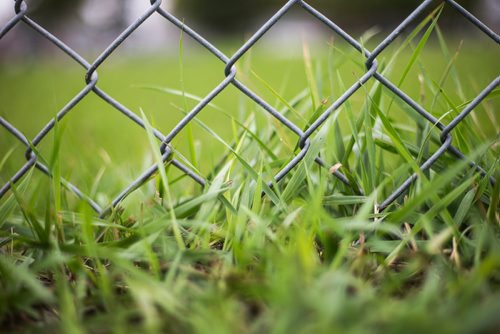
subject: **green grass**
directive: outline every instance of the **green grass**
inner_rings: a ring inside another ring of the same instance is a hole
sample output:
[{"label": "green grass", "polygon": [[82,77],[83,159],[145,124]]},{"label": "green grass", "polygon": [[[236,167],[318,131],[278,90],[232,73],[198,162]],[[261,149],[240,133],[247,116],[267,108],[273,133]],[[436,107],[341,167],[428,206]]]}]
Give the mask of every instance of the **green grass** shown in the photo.
[{"label": "green grass", "polygon": [[[409,333],[493,333],[500,325],[500,242],[498,145],[499,111],[498,91],[494,93],[453,131],[454,144],[498,179],[495,187],[450,155],[443,156],[429,172],[422,173],[417,165],[437,149],[439,133],[373,80],[363,87],[313,136],[310,152],[293,172],[271,190],[265,183],[296,153],[297,138],[232,87],[226,89],[173,143],[176,156],[210,179],[204,190],[168,164],[160,167],[160,174],[133,194],[108,218],[98,219],[89,207],[59,185],[61,177],[72,181],[104,207],[146,167],[161,160],[151,126],[166,132],[223,78],[223,65],[183,40],[179,57],[114,57],[99,70],[99,86],[146,120],[146,131],[139,128],[94,96],[89,96],[66,117],[40,147],[40,153],[50,166],[54,180],[32,170],[0,203],[0,331],[8,333],[137,333],[236,333]],[[479,40],[439,39],[439,32],[429,30],[430,40],[421,31],[415,38],[387,50],[379,60],[387,76],[446,124],[498,73],[498,47]],[[364,72],[361,57],[339,42],[305,46],[307,56],[280,57],[258,47],[238,63],[238,77],[303,129]],[[0,71],[0,114],[31,137],[84,85],[82,70],[60,59],[29,65],[24,63],[3,65]],[[0,167],[2,185],[22,163],[24,151],[5,131],[1,131],[0,153],[10,155]],[[422,175],[407,194],[381,214],[373,209],[414,171]],[[318,153],[328,164],[342,163],[341,171],[357,184],[364,195],[345,186],[313,162]]]}]

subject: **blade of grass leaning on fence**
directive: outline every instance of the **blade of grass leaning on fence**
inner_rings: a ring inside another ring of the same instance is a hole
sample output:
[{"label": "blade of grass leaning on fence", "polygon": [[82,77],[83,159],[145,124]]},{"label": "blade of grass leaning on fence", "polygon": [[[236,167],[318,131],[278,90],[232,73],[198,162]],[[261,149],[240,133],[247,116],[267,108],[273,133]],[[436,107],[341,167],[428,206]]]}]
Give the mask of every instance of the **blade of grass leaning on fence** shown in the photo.
[{"label": "blade of grass leaning on fence", "polygon": [[[179,43],[179,58],[180,80],[180,85],[182,93],[183,107],[184,111],[188,113],[188,109],[185,89],[184,74],[184,58],[183,54],[184,50],[184,30],[181,30],[181,33]],[[198,159],[196,155],[195,143],[194,142],[194,137],[191,124],[187,124],[186,129],[185,129],[187,133],[188,143],[190,155],[191,164],[197,167],[199,167],[198,163]]]},{"label": "blade of grass leaning on fence", "polygon": [[180,249],[185,249],[185,244],[182,236],[176,219],[175,212],[173,206],[173,198],[170,192],[169,183],[166,172],[164,163],[155,137],[152,128],[143,111],[141,109],[141,114],[145,125],[148,137],[149,142],[151,147],[155,162],[157,165],[158,170],[166,196],[168,209],[170,213],[171,217],[172,226],[177,243]]}]

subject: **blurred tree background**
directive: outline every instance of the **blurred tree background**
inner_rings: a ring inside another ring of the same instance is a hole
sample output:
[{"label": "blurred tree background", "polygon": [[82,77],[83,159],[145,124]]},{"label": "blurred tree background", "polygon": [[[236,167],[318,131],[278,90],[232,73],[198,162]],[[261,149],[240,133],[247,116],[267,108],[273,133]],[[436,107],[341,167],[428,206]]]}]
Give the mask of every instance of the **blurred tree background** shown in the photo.
[{"label": "blurred tree background", "polygon": [[[191,20],[195,21],[219,33],[228,34],[238,33],[247,28],[254,22],[256,17],[267,16],[284,4],[286,0],[197,0],[177,0],[176,6],[180,14]],[[396,24],[420,4],[422,0],[309,0],[309,4],[318,9],[339,24],[343,26],[365,29],[373,25],[386,26]],[[474,3],[478,3],[481,1],[466,0],[459,3],[463,6],[470,9]],[[436,4],[442,1],[436,0]]]},{"label": "blurred tree background", "polygon": [[[268,17],[288,0],[169,0],[174,2],[176,12],[190,22],[194,22],[217,33],[228,34],[237,34],[252,26],[259,17]],[[401,21],[401,19],[420,4],[423,0],[311,0],[307,3],[320,10],[342,26],[361,29],[366,29],[374,25],[381,26],[389,26]],[[34,0],[29,2],[31,15],[44,19],[49,22],[55,23],[68,14],[76,13],[81,4],[88,0]],[[482,1],[478,0],[460,0],[460,4],[469,9],[473,9]],[[117,0],[100,0],[104,3]],[[125,3],[133,0],[121,0]],[[437,4],[442,0],[436,0]]]},{"label": "blurred tree background", "polygon": [[[58,36],[70,42],[75,48],[100,50],[104,47],[148,8],[151,0],[25,0],[29,7],[28,15]],[[289,0],[163,0],[162,7],[172,12],[186,23],[207,36],[213,35],[232,38],[239,37],[254,31]],[[308,0],[307,2],[350,33],[360,33],[374,27],[384,30],[391,30],[414,9],[420,4],[422,0]],[[47,44],[34,31],[22,25],[15,32],[8,35],[0,46],[0,58],[18,54],[27,54],[26,50],[34,54],[40,51]],[[500,27],[500,8],[497,4],[500,0],[457,0],[461,4],[482,19],[494,29]],[[135,42],[141,48],[146,47],[153,48],[163,44],[159,36],[175,36],[158,18],[155,26],[149,19],[150,28],[149,33],[142,34]],[[444,14],[440,20],[440,25],[449,27],[451,31],[458,30],[462,31],[473,27],[447,5]],[[309,18],[308,14],[297,5],[286,16],[286,20],[299,22],[304,18]],[[0,0],[1,18],[7,20],[14,13],[12,0]],[[11,2],[13,7],[4,5],[7,1]],[[436,5],[444,0],[435,0]]]},{"label": "blurred tree background", "polygon": [[[174,3],[176,13],[186,19],[190,24],[194,23],[217,33],[226,35],[239,34],[252,26],[257,18],[268,17],[288,0],[169,0]],[[413,9],[420,4],[422,0],[311,0],[307,2],[324,13],[342,26],[351,28],[366,29],[374,25],[383,27],[393,25],[398,22]],[[45,18],[55,24],[61,19],[77,12],[81,5],[95,0],[33,0],[28,2],[30,9],[30,15],[39,18]],[[462,0],[458,2],[466,8],[474,10],[483,0]],[[112,2],[126,3],[140,0],[100,0],[101,3]],[[116,15],[118,26],[122,20]],[[442,1],[436,0],[436,4]]]},{"label": "blurred tree background", "polygon": [[74,0],[70,1],[64,0],[35,0],[27,2],[29,9],[29,15],[35,18],[41,18],[45,24],[56,25],[63,18],[68,16],[68,15],[72,16],[77,13],[79,8],[81,4],[84,0]]}]

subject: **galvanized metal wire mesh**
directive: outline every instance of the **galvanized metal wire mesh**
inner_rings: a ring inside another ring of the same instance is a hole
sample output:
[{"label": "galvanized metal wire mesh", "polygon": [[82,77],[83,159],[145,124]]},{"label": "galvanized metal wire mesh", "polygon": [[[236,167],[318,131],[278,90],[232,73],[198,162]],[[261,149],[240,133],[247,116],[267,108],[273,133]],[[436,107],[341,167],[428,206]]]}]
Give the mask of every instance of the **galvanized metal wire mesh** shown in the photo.
[{"label": "galvanized metal wire mesh", "polygon": [[[200,34],[188,26],[181,20],[161,7],[162,0],[150,0],[150,7],[129,26],[92,62],[85,59],[76,51],[38,23],[29,18],[29,7],[25,1],[17,0],[13,2],[15,14],[0,30],[0,39],[7,35],[14,26],[23,24],[31,28],[66,54],[70,58],[86,70],[85,81],[87,85],[59,111],[56,118],[59,121],[66,117],[81,100],[93,93],[140,127],[147,128],[141,118],[98,86],[98,70],[133,32],[154,15],[159,15],[189,36],[225,64],[224,79],[207,95],[166,135],[155,129],[154,134],[159,141],[163,162],[168,162],[202,186],[206,185],[208,181],[172,156],[171,142],[199,113],[204,111],[213,99],[229,86],[234,86],[296,135],[300,150],[274,178],[273,182],[269,182],[270,187],[278,183],[284,178],[303,160],[311,145],[311,136],[324,125],[329,117],[369,80],[377,80],[400,99],[440,131],[441,146],[419,167],[423,171],[429,170],[440,157],[447,152],[459,159],[466,159],[465,155],[452,145],[454,128],[464,120],[500,83],[499,75],[488,85],[448,124],[444,124],[384,76],[378,68],[377,57],[401,35],[404,29],[411,25],[424,12],[442,3],[454,9],[496,43],[500,45],[500,37],[482,22],[453,0],[438,1],[432,0],[424,1],[407,17],[377,46],[371,51],[367,50],[353,37],[320,12],[303,0],[289,0],[232,55],[226,55]],[[236,63],[294,6],[299,7],[339,36],[366,58],[366,73],[335,101],[310,125],[304,130],[274,108],[261,97],[237,79]],[[32,140],[28,140],[15,126],[0,116],[0,125],[26,147],[26,163],[0,189],[0,199],[34,167],[50,177],[51,173],[49,168],[41,162],[36,149],[55,128],[56,121],[51,119]],[[158,165],[153,165],[120,193],[115,198],[107,207],[102,207],[86,195],[75,185],[63,180],[61,184],[88,203],[100,216],[106,216],[128,196],[151,178],[158,170]],[[381,212],[407,191],[419,175],[413,174],[385,200],[377,206]],[[332,173],[348,186],[353,186],[345,175],[336,170]],[[473,161],[469,161],[470,166],[485,176],[487,172]],[[318,157],[315,162],[325,167],[328,165]]]}]

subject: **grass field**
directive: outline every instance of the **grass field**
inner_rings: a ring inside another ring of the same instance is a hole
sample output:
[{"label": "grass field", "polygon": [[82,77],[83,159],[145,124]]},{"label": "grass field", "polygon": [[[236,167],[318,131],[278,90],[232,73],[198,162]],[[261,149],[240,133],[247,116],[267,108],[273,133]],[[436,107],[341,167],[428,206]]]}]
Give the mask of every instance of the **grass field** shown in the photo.
[{"label": "grass field", "polygon": [[[222,93],[173,142],[176,157],[210,180],[205,190],[167,164],[157,176],[125,200],[110,217],[99,219],[86,204],[61,187],[60,176],[72,182],[104,207],[159,156],[158,146],[144,131],[92,94],[83,100],[40,145],[39,153],[56,177],[51,179],[34,169],[0,203],[0,333],[129,333],[141,331],[147,333],[366,333],[494,333],[500,326],[500,263],[499,170],[498,166],[500,119],[497,89],[453,132],[453,144],[484,167],[497,182],[494,186],[451,155],[444,156],[412,186],[411,190],[382,213],[373,209],[425,161],[438,147],[439,132],[372,79],[339,109],[313,137],[311,150],[295,170],[271,190],[265,184],[297,153],[295,136],[232,86]],[[499,73],[499,46],[480,38],[442,38],[435,30],[427,41],[424,24],[420,34],[387,50],[379,59],[383,73],[446,125]],[[238,63],[238,78],[302,128],[364,73],[363,59],[341,42],[328,40],[318,45],[303,44],[302,50],[291,50],[286,57],[258,46]],[[182,55],[129,57],[118,52],[99,69],[99,87],[166,134],[196,103],[222,80],[224,65],[186,40],[181,46]],[[57,55],[51,60],[0,64],[0,114],[31,138],[84,86],[84,70]],[[0,140],[0,186],[24,163],[24,148],[2,129]],[[359,187],[358,192],[344,185],[313,162],[318,153],[330,166],[342,162],[342,169]],[[231,43],[225,52],[235,52]]]}]

